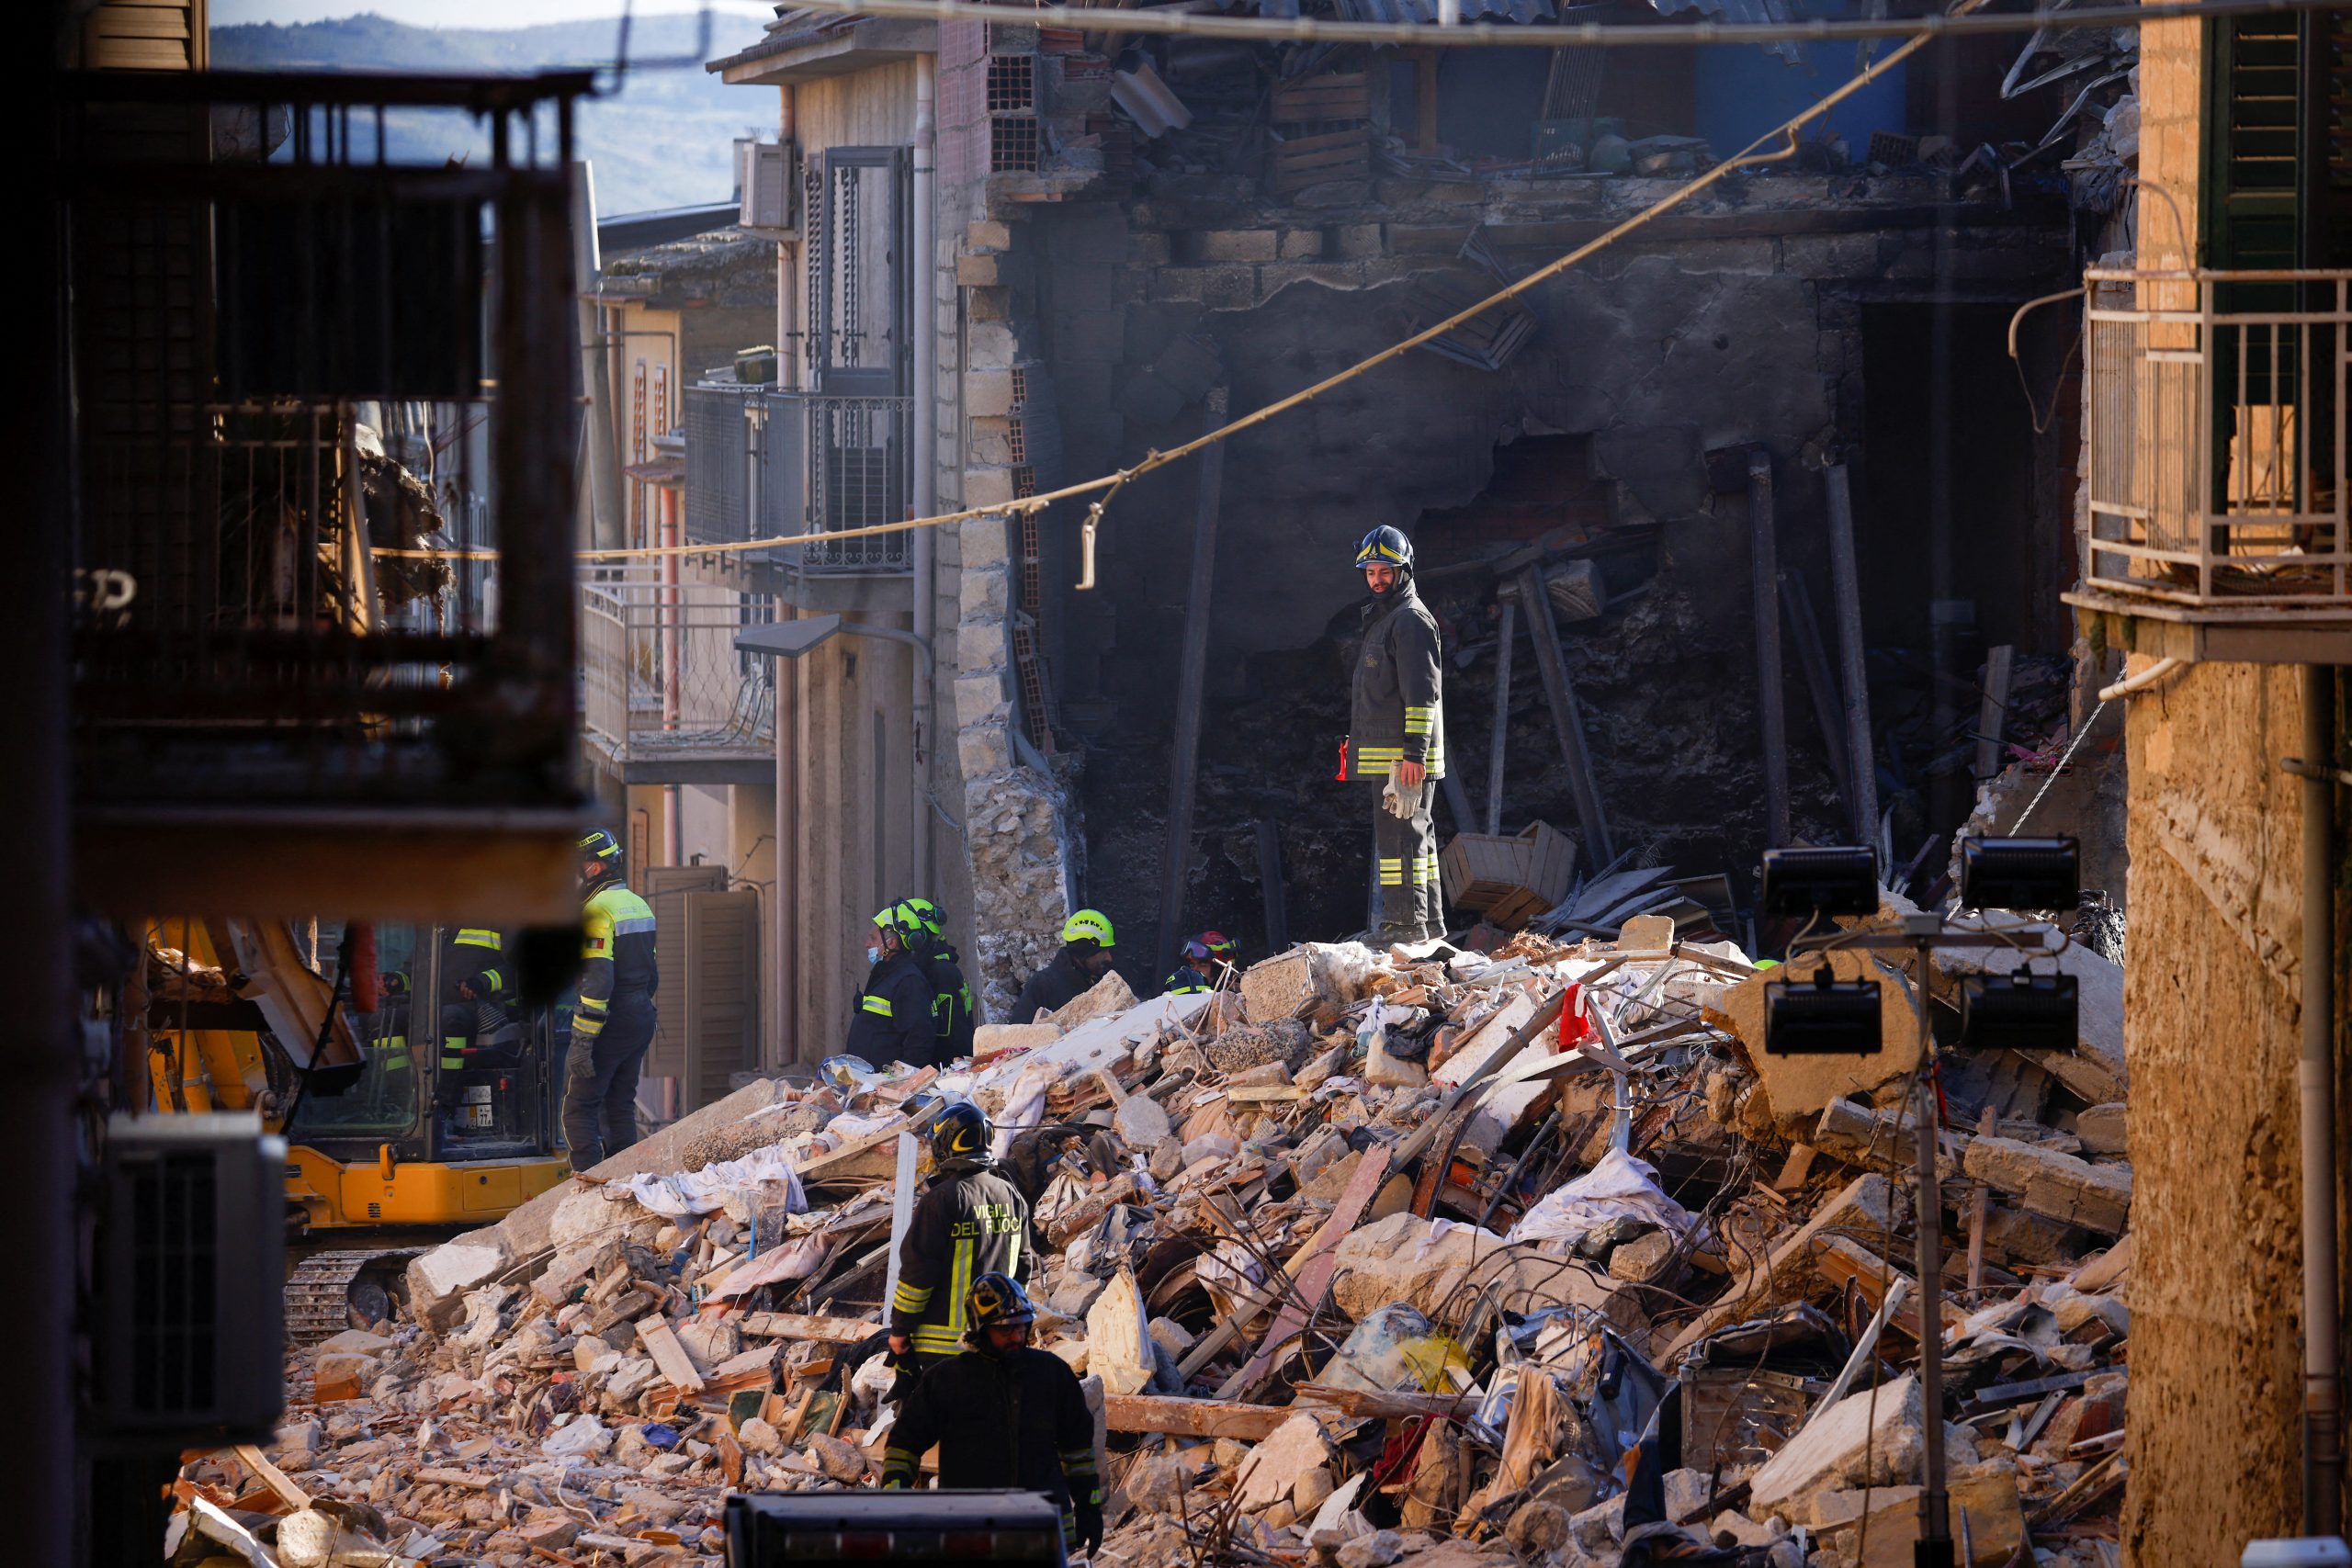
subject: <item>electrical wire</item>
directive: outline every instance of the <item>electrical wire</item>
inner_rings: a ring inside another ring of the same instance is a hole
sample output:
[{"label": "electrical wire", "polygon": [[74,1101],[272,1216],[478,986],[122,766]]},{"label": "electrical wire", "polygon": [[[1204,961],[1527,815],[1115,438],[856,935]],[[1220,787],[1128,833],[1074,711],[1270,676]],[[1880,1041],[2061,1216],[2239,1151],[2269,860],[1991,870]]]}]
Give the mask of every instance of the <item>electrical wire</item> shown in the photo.
[{"label": "electrical wire", "polygon": [[[1380,44],[1425,48],[1579,48],[1736,45],[1880,39],[1920,40],[1947,36],[2125,28],[2175,18],[2328,10],[2339,0],[2162,0],[2146,6],[2115,5],[2001,13],[1969,10],[1925,17],[1755,23],[1713,21],[1683,24],[1505,24],[1476,22],[1446,26],[1094,8],[1055,6],[1018,11],[1022,25],[1115,34],[1184,35],[1266,43]],[[802,0],[799,10],[842,16],[1004,22],[1008,7],[972,0]]]},{"label": "electrical wire", "polygon": [[[599,562],[683,556],[706,557],[888,535],[985,518],[1040,514],[1055,502],[1098,495],[1082,523],[1091,570],[1092,536],[1112,499],[1130,481],[1303,406],[1536,288],[1739,171],[1788,161],[1800,152],[1795,132],[1880,79],[1930,41],[1931,34],[1920,31],[1847,82],[1747,144],[1738,152],[1583,244],[1478,301],[1333,375],[1165,451],[1152,449],[1132,465],[1102,476],[1003,503],[850,528],[720,543],[574,551],[576,561]],[[379,547],[370,552],[379,558],[496,559],[498,551]],[[1024,25],[1054,26],[1057,14],[1085,19],[1138,16],[1134,11],[1021,12]],[[972,11],[1002,21],[1003,6],[969,6]],[[920,15],[933,16],[932,0],[914,0]],[[1986,0],[1962,0],[1971,11]],[[2237,0],[2199,0],[2205,4],[2234,4]],[[1080,20],[1071,25],[1094,27],[1094,20]]]}]

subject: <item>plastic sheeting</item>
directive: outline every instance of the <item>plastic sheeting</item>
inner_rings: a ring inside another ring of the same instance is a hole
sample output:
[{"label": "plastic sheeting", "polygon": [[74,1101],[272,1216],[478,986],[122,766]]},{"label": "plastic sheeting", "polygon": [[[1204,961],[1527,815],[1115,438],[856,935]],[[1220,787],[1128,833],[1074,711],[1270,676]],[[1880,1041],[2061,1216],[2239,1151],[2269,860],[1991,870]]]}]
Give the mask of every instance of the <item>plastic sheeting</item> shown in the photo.
[{"label": "plastic sheeting", "polygon": [[[806,1196],[791,1160],[781,1145],[755,1150],[735,1160],[714,1163],[695,1171],[663,1175],[639,1174],[611,1184],[628,1190],[645,1209],[673,1218],[717,1212],[731,1196],[774,1183],[785,1188],[786,1213],[803,1213],[808,1207]],[[850,1118],[837,1118],[835,1125]]]},{"label": "plastic sheeting", "polygon": [[1532,1207],[1505,1238],[1509,1243],[1556,1240],[1574,1245],[1589,1232],[1620,1219],[1635,1219],[1654,1224],[1679,1237],[1690,1231],[1696,1218],[1657,1186],[1655,1168],[1626,1152],[1611,1148],[1590,1171],[1552,1191]]}]

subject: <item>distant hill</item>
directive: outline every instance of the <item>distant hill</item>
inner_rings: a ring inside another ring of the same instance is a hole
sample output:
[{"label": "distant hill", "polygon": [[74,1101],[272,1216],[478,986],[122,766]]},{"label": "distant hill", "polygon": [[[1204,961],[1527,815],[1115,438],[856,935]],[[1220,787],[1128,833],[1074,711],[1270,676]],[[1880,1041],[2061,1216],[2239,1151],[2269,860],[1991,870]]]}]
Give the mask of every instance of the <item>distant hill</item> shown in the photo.
[{"label": "distant hill", "polygon": [[[579,151],[593,163],[599,217],[726,200],[734,188],[730,145],[738,136],[775,133],[777,103],[774,90],[726,85],[698,67],[630,73],[619,95],[583,105],[576,126]],[[216,28],[211,34],[211,61],[218,69],[489,72],[523,73],[557,66],[610,63],[617,41],[617,18],[501,29],[426,28],[401,24],[371,13],[336,20],[292,25],[252,24]],[[388,118],[388,141],[394,155],[403,158],[485,157],[488,142],[462,116],[405,110]],[[695,51],[696,20],[690,15],[636,17],[629,40],[632,59],[682,55]],[[742,48],[761,37],[759,18],[715,12],[709,51],[712,57]]]}]

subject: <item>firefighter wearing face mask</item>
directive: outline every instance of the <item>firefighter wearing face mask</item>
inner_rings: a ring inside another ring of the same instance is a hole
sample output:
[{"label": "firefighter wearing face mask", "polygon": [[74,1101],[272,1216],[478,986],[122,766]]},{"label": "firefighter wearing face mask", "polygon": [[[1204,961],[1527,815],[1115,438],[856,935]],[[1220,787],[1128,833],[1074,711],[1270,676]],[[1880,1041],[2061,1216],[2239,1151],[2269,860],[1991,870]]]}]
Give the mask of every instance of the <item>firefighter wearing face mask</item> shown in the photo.
[{"label": "firefighter wearing face mask", "polygon": [[912,950],[923,931],[919,918],[900,903],[876,914],[866,953],[871,970],[856,1001],[844,1051],[877,1067],[896,1060],[919,1068],[944,1061],[933,1016],[934,995]]}]

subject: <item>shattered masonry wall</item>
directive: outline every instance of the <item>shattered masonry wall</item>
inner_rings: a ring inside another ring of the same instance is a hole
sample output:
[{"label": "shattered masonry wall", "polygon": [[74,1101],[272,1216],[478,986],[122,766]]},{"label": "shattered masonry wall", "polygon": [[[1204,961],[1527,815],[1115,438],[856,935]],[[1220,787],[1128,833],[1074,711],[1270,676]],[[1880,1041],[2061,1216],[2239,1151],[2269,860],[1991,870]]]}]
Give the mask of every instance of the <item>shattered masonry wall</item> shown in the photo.
[{"label": "shattered masonry wall", "polygon": [[[1195,849],[1193,919],[1250,934],[1259,904],[1251,821],[1275,821],[1289,876],[1292,935],[1331,936],[1354,927],[1369,802],[1329,778],[1347,688],[1322,639],[1361,589],[1347,563],[1363,531],[1467,503],[1488,484],[1498,446],[1529,434],[1584,437],[1612,519],[1660,525],[1658,584],[1607,637],[1571,637],[1569,652],[1619,841],[1698,869],[1752,863],[1758,824],[1724,803],[1759,799],[1745,499],[1710,495],[1702,457],[1709,448],[1760,441],[1775,455],[1782,560],[1825,585],[1819,467],[1829,449],[1867,460],[1861,344],[1865,307],[1939,298],[2015,301],[2054,288],[2069,259],[2064,213],[1986,208],[1937,236],[1934,181],[1892,177],[1858,183],[1797,175],[1754,179],[1530,295],[1538,333],[1499,372],[1417,353],[1231,442],[1226,453]],[[1383,348],[1411,329],[1415,280],[1449,270],[1474,232],[1519,276],[1674,188],[1673,180],[1597,178],[1442,185],[1380,179],[1346,210],[1271,207],[1236,180],[1159,188],[1127,210],[1079,203],[1039,216],[1036,286],[1073,474],[1102,472],[1197,433],[1202,392],[1222,379],[1237,412],[1262,405]],[[1101,592],[1062,596],[1056,674],[1065,710],[1083,709],[1110,742],[1094,748],[1085,781],[1089,898],[1149,944],[1164,826],[1166,750],[1197,472],[1185,463],[1123,491],[1102,527]],[[1792,660],[1789,701],[1800,825],[1838,821]],[[1449,703],[1450,752],[1474,797],[1483,790],[1487,708]],[[1564,773],[1507,798],[1506,816],[1571,823]],[[1555,756],[1546,719],[1513,724],[1512,773]],[[1521,651],[1519,707],[1532,715],[1532,674]]]},{"label": "shattered masonry wall", "polygon": [[[957,525],[960,592],[955,635],[956,750],[964,785],[964,818],[980,991],[988,1017],[1002,1020],[1023,979],[1053,954],[1070,908],[1071,805],[1064,789],[1018,735],[1012,632],[1020,610],[1012,524],[1001,514]],[[1051,485],[1058,476],[1059,434],[1046,372],[1035,350],[1035,327],[1018,319],[1027,272],[1015,241],[1025,226],[976,218],[963,231],[953,276],[964,294],[961,507],[995,506]]]}]

